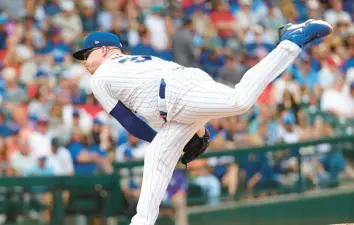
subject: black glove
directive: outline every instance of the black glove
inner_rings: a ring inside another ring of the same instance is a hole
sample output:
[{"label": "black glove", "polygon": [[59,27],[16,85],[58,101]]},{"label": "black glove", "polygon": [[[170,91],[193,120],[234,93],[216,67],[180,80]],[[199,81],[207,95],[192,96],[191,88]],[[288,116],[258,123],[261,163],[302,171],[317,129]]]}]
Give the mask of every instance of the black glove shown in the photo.
[{"label": "black glove", "polygon": [[206,128],[205,130],[205,134],[203,137],[199,137],[196,133],[186,145],[183,150],[184,154],[182,157],[181,162],[186,165],[193,160],[197,158],[206,150],[210,143],[210,134],[208,130]]}]

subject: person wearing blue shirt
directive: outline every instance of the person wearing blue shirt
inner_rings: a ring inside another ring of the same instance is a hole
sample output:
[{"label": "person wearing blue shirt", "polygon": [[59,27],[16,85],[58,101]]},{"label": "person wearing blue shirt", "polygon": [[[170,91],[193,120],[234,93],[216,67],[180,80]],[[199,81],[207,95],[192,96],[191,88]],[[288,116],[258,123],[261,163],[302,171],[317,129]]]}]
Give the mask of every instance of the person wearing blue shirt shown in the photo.
[{"label": "person wearing blue shirt", "polygon": [[72,139],[70,143],[67,147],[70,153],[74,163],[75,174],[80,175],[90,175],[98,172],[98,169],[102,168],[105,172],[110,173],[113,171],[111,165],[106,157],[106,153],[100,149],[99,145],[95,144],[90,141],[88,136],[82,137],[82,135],[78,129],[74,128],[72,136]]},{"label": "person wearing blue shirt", "polygon": [[52,176],[54,175],[54,171],[53,170],[50,166],[51,165],[47,165],[46,162],[47,157],[45,156],[42,156],[38,157],[37,165],[36,165],[31,169],[29,170],[27,175],[30,176]]},{"label": "person wearing blue shirt", "polygon": [[279,184],[276,178],[275,170],[269,165],[268,160],[265,153],[252,153],[246,155],[242,157],[243,159],[241,164],[241,168],[245,171],[245,188],[250,191],[255,189],[260,190],[267,188],[275,187]]},{"label": "person wearing blue shirt", "polygon": [[[29,176],[52,176],[54,175],[54,171],[52,167],[46,163],[47,157],[43,155],[41,156],[39,156],[37,160],[37,164],[36,164],[30,169],[26,172],[26,175]],[[32,188],[31,188],[33,192],[43,192],[47,190],[49,188],[45,186],[32,186]]]},{"label": "person wearing blue shirt", "polygon": [[19,127],[14,123],[10,121],[7,121],[5,117],[5,113],[1,108],[0,111],[0,137],[6,137],[10,136],[15,135],[19,132]]},{"label": "person wearing blue shirt", "polygon": [[43,49],[39,50],[38,54],[47,54],[51,55],[56,63],[60,63],[64,62],[64,57],[68,55],[69,54],[71,50],[69,46],[62,40],[60,33],[60,28],[58,27],[53,27],[49,32],[50,39],[47,42]]},{"label": "person wearing blue shirt", "polygon": [[158,56],[158,54],[154,48],[152,47],[150,39],[150,33],[146,30],[148,29],[143,29],[140,33],[140,42],[136,45],[131,48],[131,54],[134,55],[145,55]]},{"label": "person wearing blue shirt", "polygon": [[312,68],[311,67],[310,60],[307,56],[302,62],[294,71],[294,78],[302,85],[308,86],[309,88],[313,90],[313,89],[318,83],[318,73]]},{"label": "person wearing blue shirt", "polygon": [[217,53],[216,50],[212,49],[214,50],[205,50],[201,53],[199,62],[200,62],[202,69],[209,74],[214,78],[216,78],[218,75],[218,71],[224,66],[225,62],[225,58]]}]

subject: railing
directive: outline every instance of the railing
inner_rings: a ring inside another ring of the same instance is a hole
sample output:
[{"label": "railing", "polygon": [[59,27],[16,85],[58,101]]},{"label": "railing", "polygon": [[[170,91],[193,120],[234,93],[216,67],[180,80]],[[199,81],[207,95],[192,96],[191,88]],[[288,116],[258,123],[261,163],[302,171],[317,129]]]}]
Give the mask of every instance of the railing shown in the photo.
[{"label": "railing", "polygon": [[[95,193],[99,195],[103,202],[98,203],[93,200],[90,204],[93,204],[93,208],[87,211],[83,210],[81,214],[88,214],[92,213],[97,209],[101,207],[100,212],[94,212],[99,216],[103,217],[116,216],[122,212],[122,204],[123,194],[120,188],[120,180],[119,173],[122,168],[132,168],[138,166],[143,166],[143,161],[132,161],[134,162],[114,163],[115,171],[112,175],[84,176],[60,177],[1,177],[0,182],[0,197],[5,195],[10,191],[12,194],[17,193],[18,196],[23,196],[23,193],[30,192],[34,186],[42,186],[52,193],[54,198],[53,203],[52,217],[51,218],[52,224],[58,225],[64,224],[64,217],[70,207],[74,211],[84,206],[77,206],[73,207],[75,200],[68,204],[63,204],[63,191],[67,190],[71,193],[78,193],[83,192],[87,189],[91,189]],[[317,140],[305,141],[300,143],[288,144],[281,144],[274,146],[265,146],[241,148],[235,150],[231,150],[206,153],[200,157],[204,159],[213,157],[232,156],[236,158],[236,164],[242,163],[242,155],[253,153],[282,151],[287,149],[300,148],[297,155],[299,168],[298,174],[299,178],[297,186],[297,192],[302,192],[306,190],[301,170],[302,156],[301,148],[308,146],[313,146],[325,143],[328,144],[339,144],[344,147],[340,149],[346,151],[350,151],[354,149],[354,136],[343,136],[341,137],[324,138]],[[10,202],[5,198],[0,203],[0,210],[4,213],[11,211]],[[95,204],[101,204],[96,207]]]},{"label": "railing", "polygon": [[[81,194],[88,190],[89,190],[89,195],[101,195],[104,207],[101,209],[91,205],[93,204],[101,204],[97,202],[91,202],[90,206],[82,206],[81,209],[89,211],[98,210],[96,214],[101,214],[101,216],[107,216],[116,215],[121,209],[121,204],[115,204],[118,202],[122,202],[119,183],[119,176],[115,173],[110,175],[88,176],[51,177],[1,177],[0,182],[1,191],[0,193],[5,196],[0,204],[3,205],[1,213],[7,213],[12,210],[11,207],[17,207],[20,212],[25,211],[26,204],[23,197],[25,193],[33,193],[33,187],[43,187],[53,194],[53,207],[51,219],[51,224],[55,225],[64,224],[64,216],[69,207],[73,207],[74,211],[76,207],[74,198],[71,204],[66,204],[67,207],[64,207],[63,196],[63,191],[68,191],[73,195]],[[8,223],[12,224],[15,222],[11,220]],[[15,204],[12,199],[17,199]]]},{"label": "railing", "polygon": [[[302,167],[303,159],[304,155],[309,154],[303,151],[305,147],[314,146],[322,144],[340,144],[342,145],[339,150],[338,147],[331,151],[331,153],[339,151],[347,152],[353,150],[352,152],[354,153],[354,135],[345,135],[347,136],[335,137],[328,137],[315,140],[309,140],[291,144],[283,143],[275,145],[269,146],[258,146],[246,147],[238,148],[234,150],[225,150],[213,152],[209,152],[202,155],[199,159],[205,159],[214,157],[231,156],[235,158],[235,163],[239,166],[242,162],[242,158],[245,154],[254,153],[271,152],[282,151],[290,149],[298,149],[296,157],[299,170],[298,171],[298,175],[299,179],[297,184],[295,186],[296,192],[300,193],[306,191],[307,189],[304,179],[304,176],[302,176]],[[140,166],[143,166],[144,162],[142,161],[131,161],[129,162],[119,163],[115,163],[114,166],[115,170],[119,171],[121,169],[128,168],[132,168]],[[236,199],[243,195],[244,193],[237,192],[234,196],[225,195],[220,197],[227,199]],[[193,202],[201,202],[200,196],[197,198],[191,198],[187,200],[193,204]],[[328,181],[327,185],[330,185],[336,183],[336,181]],[[282,191],[283,187],[278,190]]]}]

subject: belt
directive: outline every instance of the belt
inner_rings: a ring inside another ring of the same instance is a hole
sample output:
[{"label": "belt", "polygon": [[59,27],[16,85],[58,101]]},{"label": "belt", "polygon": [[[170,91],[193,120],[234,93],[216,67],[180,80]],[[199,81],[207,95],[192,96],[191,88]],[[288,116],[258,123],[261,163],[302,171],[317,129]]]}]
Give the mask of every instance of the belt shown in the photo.
[{"label": "belt", "polygon": [[167,110],[165,97],[166,83],[164,79],[161,79],[159,91],[159,97],[158,106],[160,114],[160,116],[166,123],[167,121]]}]

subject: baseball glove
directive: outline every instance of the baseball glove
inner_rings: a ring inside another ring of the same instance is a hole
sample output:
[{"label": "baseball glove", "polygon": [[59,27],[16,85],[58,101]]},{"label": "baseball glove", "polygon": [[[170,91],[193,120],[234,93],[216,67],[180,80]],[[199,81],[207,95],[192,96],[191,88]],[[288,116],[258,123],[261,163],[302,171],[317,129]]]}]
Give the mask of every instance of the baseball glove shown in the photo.
[{"label": "baseball glove", "polygon": [[203,137],[199,137],[196,133],[186,145],[183,150],[184,153],[182,157],[181,162],[187,166],[187,164],[197,158],[206,150],[210,143],[210,134],[208,130],[206,128],[205,130],[205,134]]}]

